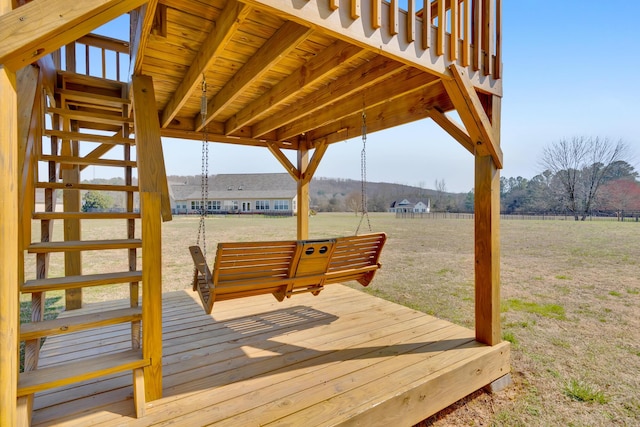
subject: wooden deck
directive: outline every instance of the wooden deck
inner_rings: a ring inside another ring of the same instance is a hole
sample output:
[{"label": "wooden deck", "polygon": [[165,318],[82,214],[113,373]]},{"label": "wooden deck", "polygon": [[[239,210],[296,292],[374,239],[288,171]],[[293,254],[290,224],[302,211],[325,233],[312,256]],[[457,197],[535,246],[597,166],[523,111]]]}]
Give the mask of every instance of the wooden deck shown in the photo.
[{"label": "wooden deck", "polygon": [[[279,303],[270,295],[223,302],[216,306],[212,315],[205,314],[195,293],[184,291],[163,294],[163,398],[148,404],[145,418],[134,419],[131,373],[121,374],[36,394],[33,425],[79,426],[220,425],[236,426],[279,425],[303,426],[354,425],[413,425],[507,373],[509,369],[509,344],[504,342],[492,347],[476,343],[473,331],[341,285],[332,285],[316,297],[309,294],[297,296]],[[95,335],[94,348],[80,347],[78,335],[92,335],[90,331],[48,338],[42,349],[40,367],[88,355],[126,349],[130,344],[129,325],[113,326],[110,333]],[[104,304],[93,304],[82,311],[104,310]],[[106,303],[112,306],[126,306],[127,301]]]}]

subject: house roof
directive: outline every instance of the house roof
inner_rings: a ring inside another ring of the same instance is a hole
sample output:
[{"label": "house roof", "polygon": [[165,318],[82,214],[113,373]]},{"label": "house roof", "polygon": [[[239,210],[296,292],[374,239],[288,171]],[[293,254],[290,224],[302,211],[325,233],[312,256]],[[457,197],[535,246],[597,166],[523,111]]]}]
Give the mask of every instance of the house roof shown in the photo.
[{"label": "house roof", "polygon": [[[296,184],[288,173],[266,173],[264,174],[219,174],[212,177],[209,182],[208,195],[208,200],[241,199],[292,199],[296,194]],[[175,200],[194,200],[201,199],[202,195],[201,185],[193,185],[169,182],[171,197]]]}]

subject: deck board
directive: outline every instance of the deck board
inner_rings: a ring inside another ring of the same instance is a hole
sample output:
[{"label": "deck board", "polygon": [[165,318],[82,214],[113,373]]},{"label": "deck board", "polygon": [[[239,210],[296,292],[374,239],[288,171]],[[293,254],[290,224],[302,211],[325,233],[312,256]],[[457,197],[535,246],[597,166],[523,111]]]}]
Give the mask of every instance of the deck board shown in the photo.
[{"label": "deck board", "polygon": [[[35,395],[33,425],[81,426],[86,425],[116,426],[209,425],[223,426],[280,425],[411,425],[507,373],[508,367],[508,343],[490,347],[475,342],[473,331],[341,285],[332,285],[316,297],[308,294],[294,297],[280,304],[271,296],[259,296],[220,303],[211,315],[205,314],[196,295],[188,290],[165,294],[163,300],[163,399],[148,403],[145,418],[134,419],[131,372],[51,390]],[[129,325],[114,325],[105,337],[92,337],[88,331],[51,338],[44,345],[41,352],[42,364],[83,353],[95,353],[128,345]],[[92,338],[93,348],[85,348],[76,334]],[[114,309],[126,302],[109,302],[101,305]],[[94,311],[100,306],[91,304],[85,310]]]}]

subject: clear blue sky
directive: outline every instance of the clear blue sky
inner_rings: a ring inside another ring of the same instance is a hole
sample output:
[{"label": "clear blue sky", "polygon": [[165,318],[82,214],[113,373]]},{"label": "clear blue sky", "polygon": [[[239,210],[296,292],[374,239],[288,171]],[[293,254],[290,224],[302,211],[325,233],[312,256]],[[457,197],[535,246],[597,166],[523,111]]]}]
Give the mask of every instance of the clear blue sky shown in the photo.
[{"label": "clear blue sky", "polygon": [[[640,151],[640,46],[640,2],[635,0],[563,0],[542,3],[538,0],[503,0],[503,61],[502,148],[505,156],[502,176],[530,178],[542,171],[539,162],[543,146],[560,139],[576,136],[596,136],[625,141],[637,155]],[[466,192],[473,188],[473,157],[429,119],[414,123],[369,135],[367,146],[368,174],[369,181],[390,182],[434,188],[435,179],[444,180],[449,191]],[[280,165],[266,149],[242,147],[225,144],[211,144],[209,173],[285,172]],[[360,158],[361,142],[359,138],[330,146],[315,176],[360,179]],[[164,139],[167,174],[193,175],[200,173],[200,143]],[[639,169],[637,157],[631,162]]]}]

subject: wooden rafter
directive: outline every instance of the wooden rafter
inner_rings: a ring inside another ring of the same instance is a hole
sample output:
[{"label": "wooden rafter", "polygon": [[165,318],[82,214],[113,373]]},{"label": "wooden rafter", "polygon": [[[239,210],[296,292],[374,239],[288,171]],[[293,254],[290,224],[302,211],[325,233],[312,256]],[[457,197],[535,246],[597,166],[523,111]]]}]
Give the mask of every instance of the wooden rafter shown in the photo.
[{"label": "wooden rafter", "polygon": [[203,122],[199,113],[196,118],[196,130],[202,130],[204,121],[205,125],[215,118],[223,108],[235,100],[242,92],[247,87],[253,83],[269,70],[272,65],[276,63],[293,50],[314,31],[310,28],[289,21],[282,26],[245,64],[233,77],[209,102],[207,108],[207,116]]},{"label": "wooden rafter", "polygon": [[454,78],[450,80],[443,80],[443,83],[470,136],[477,143],[476,151],[481,154],[485,153],[491,155],[497,167],[502,169],[502,151],[499,145],[490,120],[484,109],[476,91],[468,77],[465,70],[455,65],[451,65],[451,70]]},{"label": "wooden rafter", "polygon": [[360,111],[364,108],[368,108],[400,98],[408,93],[421,91],[424,86],[437,81],[435,77],[413,69],[408,69],[400,72],[386,75],[384,79],[390,78],[392,82],[384,85],[385,91],[372,89],[362,96],[355,95],[350,97],[342,97],[339,102],[331,104],[331,108],[325,108],[313,114],[307,115],[302,119],[278,129],[277,139],[283,139],[315,129],[328,122],[349,116]]},{"label": "wooden rafter", "polygon": [[[313,96],[296,103],[293,107],[277,113],[253,126],[253,137],[259,137],[271,131],[282,127],[306,115],[314,113],[328,105],[339,101],[344,98],[373,85],[387,77],[391,73],[397,72],[402,69],[404,65],[383,57],[379,57],[359,67],[351,73],[339,78],[326,86],[321,94],[316,92]],[[286,139],[290,136],[300,134],[296,132],[279,135],[277,139]]]},{"label": "wooden rafter", "polygon": [[12,11],[0,16],[0,63],[12,69],[17,70],[29,64],[88,33],[99,26],[144,4],[147,0],[106,0],[84,1],[50,0],[34,0]]},{"label": "wooden rafter", "polygon": [[[433,108],[433,98],[444,92],[442,85],[438,82],[421,87],[418,91],[413,91],[391,101],[382,103],[366,109],[367,119],[367,132],[374,132],[386,129],[406,123],[420,120],[429,117],[429,110]],[[348,138],[356,137],[361,135],[362,123],[361,110],[352,115],[313,130],[307,133],[310,143],[310,147],[314,147],[323,142],[330,144],[343,141]]]},{"label": "wooden rafter", "polygon": [[227,121],[225,125],[225,134],[229,135],[252,121],[264,116],[274,108],[284,103],[296,94],[315,82],[331,73],[336,68],[350,60],[358,57],[367,52],[360,48],[338,40],[330,47],[324,50],[318,55],[314,57],[282,81],[265,93]]},{"label": "wooden rafter", "polygon": [[251,12],[250,8],[234,0],[227,3],[220,16],[216,21],[216,24],[206,38],[184,77],[170,99],[162,114],[161,123],[161,127],[167,127],[171,121],[201,83],[202,75],[216,59],[229,41],[234,35],[241,24]]}]

